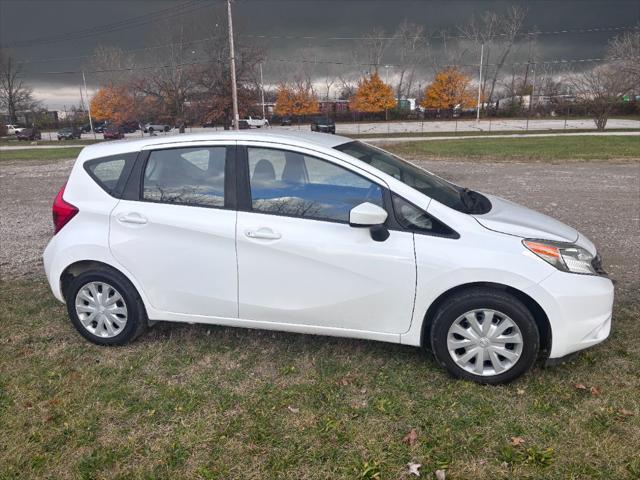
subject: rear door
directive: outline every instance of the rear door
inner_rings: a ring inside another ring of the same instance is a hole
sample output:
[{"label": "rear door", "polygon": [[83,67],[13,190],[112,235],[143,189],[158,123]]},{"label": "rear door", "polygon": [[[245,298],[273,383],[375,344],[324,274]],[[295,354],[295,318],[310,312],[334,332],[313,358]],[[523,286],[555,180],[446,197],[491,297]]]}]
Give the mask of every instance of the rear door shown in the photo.
[{"label": "rear door", "polygon": [[144,152],[132,174],[123,198],[112,212],[110,222],[110,247],[114,256],[140,283],[150,303],[155,309],[171,313],[214,317],[237,318],[237,273],[235,239],[235,145],[213,143],[203,146],[156,149]]},{"label": "rear door", "polygon": [[416,278],[413,236],[410,232],[392,231],[386,242],[373,241],[368,228],[350,228],[348,221],[350,209],[365,201],[384,206],[384,184],[365,172],[352,170],[336,160],[314,152],[291,148],[285,149],[257,143],[242,149],[245,185],[238,190],[247,194],[240,199],[237,226],[239,285],[239,315],[241,319],[282,324],[318,327],[318,333],[331,329],[396,334],[407,331],[410,325],[413,307]]}]

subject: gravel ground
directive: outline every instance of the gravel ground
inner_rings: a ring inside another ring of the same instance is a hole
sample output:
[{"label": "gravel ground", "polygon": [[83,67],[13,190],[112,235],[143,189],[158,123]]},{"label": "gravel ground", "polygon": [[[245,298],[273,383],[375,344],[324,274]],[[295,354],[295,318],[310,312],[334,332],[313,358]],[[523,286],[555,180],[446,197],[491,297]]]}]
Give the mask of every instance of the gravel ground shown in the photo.
[{"label": "gravel ground", "polygon": [[[636,302],[640,283],[640,251],[638,247],[638,234],[640,230],[640,163],[622,164],[592,162],[555,164],[543,163],[487,163],[420,161],[420,165],[437,174],[470,188],[498,195],[550,215],[576,228],[595,242],[603,256],[605,267],[618,282],[619,294],[633,295]],[[18,162],[5,162],[0,165],[0,277],[4,279],[17,276],[42,275],[41,253],[52,233],[51,204],[55,195],[68,176],[73,160],[48,163]]]}]

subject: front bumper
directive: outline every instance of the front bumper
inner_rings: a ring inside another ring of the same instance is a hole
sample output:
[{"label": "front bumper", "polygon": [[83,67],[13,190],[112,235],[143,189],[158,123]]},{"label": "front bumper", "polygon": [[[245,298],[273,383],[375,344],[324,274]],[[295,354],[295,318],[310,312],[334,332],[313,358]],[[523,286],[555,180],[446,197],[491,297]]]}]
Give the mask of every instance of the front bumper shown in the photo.
[{"label": "front bumper", "polygon": [[538,298],[540,305],[547,314],[551,328],[552,341],[549,360],[558,359],[602,342],[609,336],[611,330],[614,295],[614,287],[612,281],[608,278],[601,276],[572,274],[558,271],[537,285],[534,297]]}]

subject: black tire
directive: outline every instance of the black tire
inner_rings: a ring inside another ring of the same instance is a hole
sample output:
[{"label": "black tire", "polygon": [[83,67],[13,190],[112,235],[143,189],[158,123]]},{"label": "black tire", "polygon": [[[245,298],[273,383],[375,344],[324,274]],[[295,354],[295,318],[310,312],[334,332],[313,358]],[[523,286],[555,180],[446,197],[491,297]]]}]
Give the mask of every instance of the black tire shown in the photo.
[{"label": "black tire", "polygon": [[172,129],[168,126],[165,126],[164,128],[164,132],[168,132]]},{"label": "black tire", "polygon": [[[146,330],[148,324],[144,305],[137,291],[128,279],[118,272],[106,269],[83,272],[73,279],[66,290],[66,303],[69,316],[74,326],[79,333],[88,340],[98,345],[113,346],[124,345],[133,341]],[[121,332],[111,338],[104,338],[94,334],[83,326],[76,312],[75,303],[76,296],[82,287],[91,282],[95,281],[107,283],[117,290],[123,298],[127,309],[127,321]]]},{"label": "black tire", "polygon": [[[485,384],[497,384],[508,383],[518,378],[531,368],[537,358],[540,346],[540,337],[538,329],[532,314],[523,303],[513,296],[503,291],[489,289],[475,288],[458,293],[446,300],[438,309],[433,320],[431,330],[431,348],[436,359],[452,376]],[[457,364],[449,353],[447,345],[447,335],[452,324],[462,315],[475,309],[483,308],[495,310],[508,316],[519,328],[523,341],[521,354],[516,363],[503,373],[487,376],[480,375],[469,372]]]}]

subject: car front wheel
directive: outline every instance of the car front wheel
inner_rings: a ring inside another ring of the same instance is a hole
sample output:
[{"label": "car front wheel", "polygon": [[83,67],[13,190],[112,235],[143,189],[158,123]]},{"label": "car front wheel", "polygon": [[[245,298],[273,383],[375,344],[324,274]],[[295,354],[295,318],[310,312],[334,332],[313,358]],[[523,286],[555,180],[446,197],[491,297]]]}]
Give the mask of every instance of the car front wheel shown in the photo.
[{"label": "car front wheel", "polygon": [[536,360],[540,343],[538,328],[531,313],[521,301],[506,292],[497,290],[474,289],[457,293],[444,302],[435,314],[431,331],[431,346],[435,357],[444,368],[455,377],[487,384],[498,384],[511,382],[526,372]]},{"label": "car front wheel", "polygon": [[123,345],[132,341],[145,331],[147,324],[144,306],[135,288],[125,277],[118,273],[108,270],[98,270],[83,273],[73,279],[66,290],[66,301],[68,313],[73,324],[80,334],[92,342],[101,345]]}]

